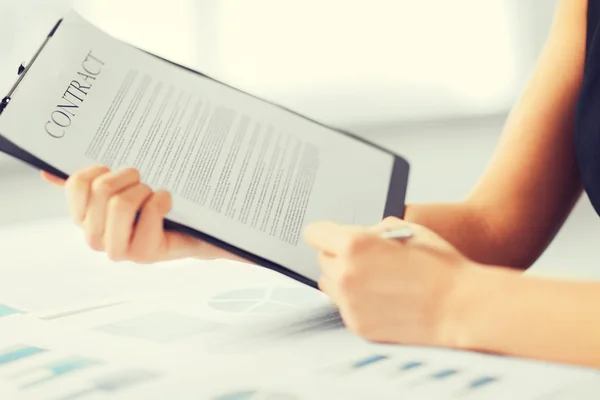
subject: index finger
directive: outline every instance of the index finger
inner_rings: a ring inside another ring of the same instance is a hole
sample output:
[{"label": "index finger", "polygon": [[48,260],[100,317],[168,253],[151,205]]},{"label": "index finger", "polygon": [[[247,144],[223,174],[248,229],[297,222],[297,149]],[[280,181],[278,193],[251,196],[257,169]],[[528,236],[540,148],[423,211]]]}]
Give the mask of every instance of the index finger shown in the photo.
[{"label": "index finger", "polygon": [[313,223],[307,226],[304,232],[304,237],[309,246],[328,253],[336,255],[346,250],[357,233],[366,231],[358,226],[347,226],[338,224],[328,221],[322,221]]}]

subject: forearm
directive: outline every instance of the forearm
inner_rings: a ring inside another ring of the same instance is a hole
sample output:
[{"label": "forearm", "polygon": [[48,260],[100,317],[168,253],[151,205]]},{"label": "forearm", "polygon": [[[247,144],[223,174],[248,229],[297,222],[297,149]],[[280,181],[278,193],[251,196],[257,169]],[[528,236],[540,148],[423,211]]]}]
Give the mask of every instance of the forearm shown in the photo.
[{"label": "forearm", "polygon": [[535,359],[594,367],[600,367],[600,283],[566,282],[525,276],[504,268],[488,268],[471,271],[457,286],[448,310],[448,329],[451,345],[459,348],[497,353]]},{"label": "forearm", "polygon": [[523,258],[523,254],[516,254],[518,249],[510,248],[502,244],[503,240],[495,235],[493,227],[483,210],[465,203],[458,203],[407,204],[404,219],[410,222],[427,227],[449,242],[467,257],[478,263],[493,265],[507,265],[514,266],[520,264],[519,258]]}]

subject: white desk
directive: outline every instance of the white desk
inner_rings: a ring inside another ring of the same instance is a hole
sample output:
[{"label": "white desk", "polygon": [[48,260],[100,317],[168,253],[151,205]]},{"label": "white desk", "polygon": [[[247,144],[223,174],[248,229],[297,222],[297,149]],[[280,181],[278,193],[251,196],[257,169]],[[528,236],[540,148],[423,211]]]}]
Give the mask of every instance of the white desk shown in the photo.
[{"label": "white desk", "polygon": [[[272,272],[244,264],[219,261],[214,262],[184,261],[149,266],[108,262],[102,253],[95,253],[87,249],[78,230],[68,221],[59,220],[19,225],[0,230],[0,304],[4,304],[4,295],[9,294],[15,307],[28,311],[62,312],[66,310],[81,310],[82,305],[97,305],[99,298],[118,298],[122,296],[146,296],[154,298],[149,307],[175,306],[186,315],[202,314],[206,298],[214,300],[214,292],[253,286],[274,286],[300,287],[295,283]],[[405,390],[410,391],[410,379],[390,379],[392,373],[399,374],[397,366],[413,357],[426,357],[428,374],[455,364],[463,372],[450,387],[435,384],[414,387],[433,397],[414,397],[443,399],[462,385],[480,368],[500,374],[506,387],[497,391],[495,398],[484,395],[474,398],[523,399],[532,398],[520,392],[534,391],[555,385],[570,384],[570,379],[578,379],[578,372],[543,367],[530,363],[512,364],[510,359],[502,357],[488,359],[478,354],[459,354],[441,349],[434,349],[371,345],[340,330],[331,331],[315,329],[314,336],[294,336],[293,324],[275,324],[264,332],[288,332],[297,342],[279,342],[272,348],[267,346],[257,354],[251,352],[255,346],[267,344],[271,337],[242,348],[247,350],[239,354],[230,352],[218,369],[209,373],[221,372],[224,389],[261,383],[261,388],[276,387],[284,392],[305,392],[306,399],[339,398],[334,394],[324,397],[327,390],[351,391],[356,396],[346,395],[342,398],[358,398],[377,389],[394,398]],[[186,373],[206,359],[202,346],[186,351],[185,343],[180,346],[175,342],[163,351],[161,345],[138,341],[134,338],[116,337],[109,341],[107,336],[96,336],[92,331],[101,324],[119,327],[120,321],[139,315],[134,305],[123,314],[119,310],[113,315],[104,314],[96,321],[96,314],[86,321],[67,315],[65,327],[73,327],[75,331],[60,331],[64,319],[34,322],[25,315],[25,330],[10,331],[12,324],[0,340],[42,340],[70,350],[71,342],[85,356],[104,357],[109,351],[112,357],[127,344],[127,359],[155,360],[144,367],[170,366],[176,372],[175,381],[155,384],[164,393],[185,389],[186,384],[200,395],[213,380],[200,381],[205,369],[200,368],[192,375]],[[383,352],[392,358],[385,366],[346,377],[340,375],[332,380],[332,368],[374,353]],[[558,400],[574,398],[593,399],[600,383],[596,380],[578,387],[579,392],[551,398]],[[254,341],[263,328],[251,322],[247,337]],[[245,330],[231,325],[235,333],[228,331],[228,338],[243,339]],[[164,331],[153,324],[145,334],[154,337]],[[269,380],[270,375],[260,371],[280,371],[284,379]],[[227,310],[229,324],[237,319],[237,311]],[[196,291],[196,302],[180,302],[182,294],[192,299]],[[182,364],[177,352],[183,350],[188,357]],[[155,393],[155,386],[149,386],[144,395]],[[315,304],[319,304],[320,294],[313,292]],[[248,315],[247,321],[257,321],[255,315]],[[211,288],[211,281],[219,282],[217,288]],[[287,363],[295,368],[280,370]],[[281,355],[284,349],[288,362]],[[253,368],[234,368],[239,365]],[[211,316],[219,316],[213,309]],[[158,354],[160,362],[152,358]]]},{"label": "white desk", "polygon": [[[11,301],[22,307],[33,310],[57,307],[72,303],[94,301],[99,298],[129,295],[143,295],[160,290],[167,292],[175,288],[184,289],[213,280],[218,282],[229,281],[234,287],[242,280],[258,285],[271,283],[296,285],[295,281],[269,270],[245,264],[223,260],[213,261],[186,260],[148,265],[139,265],[128,262],[111,262],[104,253],[91,251],[85,242],[79,229],[66,219],[58,219],[7,226],[0,230],[0,302],[7,293]],[[534,268],[531,273],[542,275],[581,279],[600,279],[600,268],[566,268],[556,263]],[[567,259],[573,249],[568,247],[561,250],[557,248],[551,256]]]},{"label": "white desk", "polygon": [[208,261],[184,260],[147,265],[141,265],[128,262],[111,262],[104,253],[91,251],[85,242],[81,233],[70,221],[61,219],[15,225],[0,230],[0,303],[7,300],[12,306],[31,311],[99,301],[97,299],[154,295],[158,292],[170,293],[187,290],[193,291],[212,286],[211,281],[223,287],[234,287],[242,282],[252,285],[282,284],[296,286],[300,284],[272,271],[251,265],[223,260]]}]

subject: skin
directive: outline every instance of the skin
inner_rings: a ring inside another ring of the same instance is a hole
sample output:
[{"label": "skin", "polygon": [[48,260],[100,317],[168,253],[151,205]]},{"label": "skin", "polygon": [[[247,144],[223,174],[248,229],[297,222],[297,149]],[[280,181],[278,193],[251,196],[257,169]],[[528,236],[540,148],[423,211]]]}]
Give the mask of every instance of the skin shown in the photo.
[{"label": "skin", "polygon": [[[151,188],[142,182],[138,171],[130,168],[113,172],[104,166],[90,166],[72,175],[65,181],[44,171],[40,174],[45,180],[66,189],[71,219],[81,228],[88,244],[93,250],[104,251],[111,260],[116,261],[128,260],[144,264],[187,258],[213,259],[218,258],[226,258],[241,261],[246,261],[213,245],[183,234],[163,229],[163,221],[166,214],[172,209],[172,199],[170,193],[163,191],[153,192]],[[138,211],[139,215],[138,223],[134,223]]]},{"label": "skin", "polygon": [[510,114],[495,153],[479,182],[464,202],[457,204],[408,205],[405,219],[428,227],[456,246],[465,256],[482,263],[508,266],[520,269],[528,268],[543,252],[565,220],[582,191],[574,149],[573,128],[576,103],[582,84],[586,37],[587,0],[561,0],[548,39],[528,84]]},{"label": "skin", "polygon": [[[348,328],[366,339],[377,342],[436,346],[489,352],[600,368],[600,283],[568,282],[525,276],[519,271],[530,266],[547,247],[582,193],[573,145],[573,126],[576,104],[583,77],[587,0],[561,0],[549,38],[528,85],[509,116],[498,148],[481,180],[463,202],[450,204],[411,204],[407,206],[404,220],[390,218],[370,227],[348,226],[326,221],[313,223],[305,230],[304,239],[317,251],[323,274],[319,286],[337,305]],[[185,257],[210,258],[237,258],[212,246],[180,234],[162,231],[162,220],[171,207],[170,195],[164,192],[154,193],[140,181],[139,174],[133,170],[111,172],[99,165],[73,175],[65,182],[46,173],[43,178],[66,188],[73,219],[82,229],[91,247],[104,252],[113,260],[130,260],[148,263]],[[409,225],[416,235],[407,241],[385,240],[378,235],[384,230]],[[133,225],[137,210],[141,211],[139,223]]]}]

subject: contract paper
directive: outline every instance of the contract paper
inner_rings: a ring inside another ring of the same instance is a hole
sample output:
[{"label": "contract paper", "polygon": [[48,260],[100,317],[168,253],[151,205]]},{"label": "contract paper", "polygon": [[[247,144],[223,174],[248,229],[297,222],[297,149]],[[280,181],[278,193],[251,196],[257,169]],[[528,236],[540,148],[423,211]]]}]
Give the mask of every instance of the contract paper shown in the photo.
[{"label": "contract paper", "polygon": [[375,224],[383,217],[395,158],[389,153],[156,57],[114,39],[96,28],[73,11],[66,17],[18,86],[0,119],[0,133],[15,144],[69,175],[88,165],[103,164],[114,170],[133,166],[141,172],[143,181],[156,190],[167,189],[174,197],[174,206],[169,218],[275,263],[286,266],[316,282],[319,276],[315,253],[302,241],[302,230],[309,222],[326,219],[348,224]]}]

